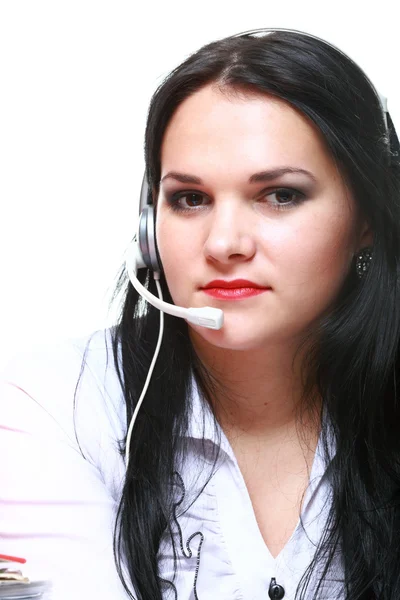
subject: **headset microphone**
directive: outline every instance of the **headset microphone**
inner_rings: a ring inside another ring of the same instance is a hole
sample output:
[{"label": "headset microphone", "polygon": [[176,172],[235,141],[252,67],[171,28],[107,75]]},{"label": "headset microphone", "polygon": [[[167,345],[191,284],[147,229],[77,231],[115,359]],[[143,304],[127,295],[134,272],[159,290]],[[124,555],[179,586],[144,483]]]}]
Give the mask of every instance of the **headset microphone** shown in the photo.
[{"label": "headset microphone", "polygon": [[[157,344],[150,366],[143,389],[137,403],[128,428],[126,441],[125,456],[126,470],[128,469],[129,461],[129,453],[133,428],[139,411],[147,391],[160,348],[163,334],[164,324],[163,312],[171,315],[180,317],[192,323],[211,329],[220,329],[223,324],[223,311],[212,307],[192,308],[184,308],[173,305],[162,300],[162,292],[159,280],[160,270],[153,270],[153,275],[160,298],[158,298],[149,292],[141,283],[138,279],[136,274],[137,268],[151,268],[148,260],[147,265],[144,258],[138,241],[134,239],[129,246],[125,254],[125,265],[130,281],[139,294],[147,300],[152,305],[160,310],[160,326]],[[158,257],[153,256],[153,265],[158,261]],[[144,216],[148,209],[144,209]],[[140,240],[140,228],[139,230],[139,242]]]},{"label": "headset microphone", "polygon": [[[149,303],[165,313],[182,318],[191,323],[215,330],[221,329],[223,322],[223,311],[219,309],[210,307],[192,308],[183,308],[166,302],[158,298],[152,294],[141,284],[136,275],[137,269],[147,267],[138,244],[135,239],[130,245],[126,253],[125,262],[127,272],[130,280],[133,286],[141,296],[145,298]],[[159,280],[159,272],[154,270],[154,278]]]},{"label": "headset microphone", "polygon": [[[126,438],[125,455],[126,471],[129,464],[129,453],[133,429],[137,416],[146,394],[158,355],[163,335],[164,323],[164,313],[183,318],[191,323],[215,330],[222,329],[224,315],[222,310],[210,307],[192,308],[186,308],[167,303],[162,298],[162,291],[159,280],[162,267],[160,258],[158,253],[155,232],[155,217],[154,206],[148,203],[149,197],[149,189],[146,174],[143,179],[140,203],[140,212],[138,233],[128,247],[125,256],[125,265],[128,276],[132,285],[141,296],[160,311],[160,326],[157,344],[141,394],[138,400],[129,425]],[[148,268],[153,274],[159,298],[149,292],[138,279],[136,274],[138,268]]]}]

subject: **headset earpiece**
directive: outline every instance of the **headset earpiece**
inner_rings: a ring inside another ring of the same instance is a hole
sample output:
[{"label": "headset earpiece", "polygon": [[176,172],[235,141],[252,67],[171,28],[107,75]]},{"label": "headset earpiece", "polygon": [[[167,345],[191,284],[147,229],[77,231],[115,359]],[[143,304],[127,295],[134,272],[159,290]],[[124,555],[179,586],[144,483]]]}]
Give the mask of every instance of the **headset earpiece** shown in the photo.
[{"label": "headset earpiece", "polygon": [[139,247],[146,267],[154,271],[160,272],[162,269],[161,262],[157,248],[155,226],[155,210],[153,205],[147,205],[142,210],[139,218],[138,239]]},{"label": "headset earpiece", "polygon": [[162,268],[161,262],[158,251],[156,239],[155,220],[155,207],[150,202],[148,181],[147,183],[146,172],[143,178],[141,190],[139,210],[140,211],[138,233],[138,244],[146,267],[154,271],[160,272]]}]

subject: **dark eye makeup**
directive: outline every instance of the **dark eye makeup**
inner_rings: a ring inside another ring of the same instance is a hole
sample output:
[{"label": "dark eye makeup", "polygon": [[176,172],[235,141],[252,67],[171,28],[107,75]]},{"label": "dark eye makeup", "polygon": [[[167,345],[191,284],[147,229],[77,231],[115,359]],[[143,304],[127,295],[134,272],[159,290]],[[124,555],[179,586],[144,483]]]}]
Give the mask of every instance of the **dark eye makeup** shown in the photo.
[{"label": "dark eye makeup", "polygon": [[[296,189],[283,187],[270,190],[264,191],[257,195],[257,202],[267,204],[273,210],[288,210],[293,208],[306,199],[306,194]],[[204,210],[212,201],[207,195],[203,194],[197,190],[184,190],[166,196],[168,206],[175,212],[195,212],[199,210]],[[268,199],[272,196],[275,196],[277,201],[273,202]]]}]

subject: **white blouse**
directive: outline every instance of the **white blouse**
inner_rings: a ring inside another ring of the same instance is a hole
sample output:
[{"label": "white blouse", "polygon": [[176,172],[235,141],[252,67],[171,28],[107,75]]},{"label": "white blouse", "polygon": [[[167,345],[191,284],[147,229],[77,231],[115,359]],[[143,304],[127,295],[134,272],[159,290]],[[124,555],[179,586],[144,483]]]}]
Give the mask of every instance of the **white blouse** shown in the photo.
[{"label": "white blouse", "polygon": [[[124,399],[114,366],[109,331],[94,333],[85,358],[86,364],[77,392],[74,411],[74,398],[87,338],[21,352],[5,369],[1,390],[0,409],[0,553],[27,557],[26,572],[32,579],[47,578],[53,581],[52,600],[123,600],[128,597],[118,577],[113,558],[113,528],[124,478],[124,460],[119,451],[118,443],[127,431]],[[299,522],[288,542],[276,558],[271,555],[260,533],[247,489],[231,446],[220,428],[221,450],[217,468],[209,481],[213,446],[216,442],[214,422],[209,407],[204,407],[198,394],[194,393],[192,400],[192,417],[187,437],[188,449],[183,466],[176,476],[175,487],[178,506],[173,528],[178,556],[175,592],[170,584],[165,586],[164,598],[175,600],[266,600],[272,577],[284,588],[284,600],[293,600],[297,585],[313,557],[324,527],[331,500],[331,490],[322,458],[321,440],[317,447],[301,515],[303,524]],[[318,598],[322,600],[344,599],[342,565],[338,557]],[[163,579],[173,581],[173,557],[171,544],[163,538],[160,546],[159,563]],[[315,574],[312,583],[316,586],[319,576]]]}]

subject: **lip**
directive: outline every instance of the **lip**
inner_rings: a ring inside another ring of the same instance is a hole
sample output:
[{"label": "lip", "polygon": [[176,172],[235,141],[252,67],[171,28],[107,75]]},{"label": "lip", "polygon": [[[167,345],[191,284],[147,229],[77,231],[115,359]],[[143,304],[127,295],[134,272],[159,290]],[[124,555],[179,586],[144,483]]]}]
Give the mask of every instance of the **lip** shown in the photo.
[{"label": "lip", "polygon": [[218,288],[227,289],[243,288],[266,289],[271,289],[267,286],[262,286],[258,284],[248,280],[244,279],[236,279],[231,281],[221,280],[213,280],[201,288],[202,289]]},{"label": "lip", "polygon": [[263,286],[247,280],[241,279],[237,279],[232,281],[218,280],[213,280],[201,289],[208,295],[221,300],[238,300],[261,294],[271,289],[271,288]]}]

